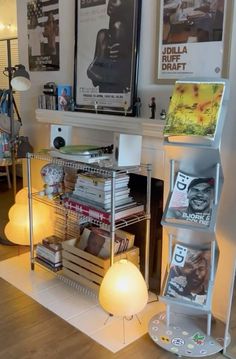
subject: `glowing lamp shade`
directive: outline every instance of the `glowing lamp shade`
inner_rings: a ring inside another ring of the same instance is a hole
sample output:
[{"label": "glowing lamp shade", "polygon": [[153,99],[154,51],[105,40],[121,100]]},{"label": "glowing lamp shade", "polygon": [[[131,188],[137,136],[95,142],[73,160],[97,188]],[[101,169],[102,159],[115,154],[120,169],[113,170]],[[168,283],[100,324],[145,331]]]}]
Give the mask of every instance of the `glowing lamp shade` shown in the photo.
[{"label": "glowing lamp shade", "polygon": [[31,87],[31,83],[29,73],[26,71],[25,66],[21,65],[17,65],[16,68],[15,72],[11,81],[12,88],[15,90],[20,91],[27,91]]},{"label": "glowing lamp shade", "polygon": [[100,287],[99,294],[99,301],[101,306],[110,314],[117,316],[127,317],[138,313],[146,306],[148,299],[148,292],[146,284],[142,275],[136,266],[128,260],[122,259],[111,266],[105,275]]},{"label": "glowing lamp shade", "polygon": [[[6,225],[4,230],[5,234],[9,241],[17,244],[24,245],[29,245],[29,219],[28,198],[27,196],[28,192],[27,187],[18,192],[15,198],[16,202],[10,209],[8,214],[9,218],[9,221]],[[53,228],[52,224],[51,211],[46,205],[33,201],[33,236],[35,244],[41,241],[45,237],[53,234]]]}]

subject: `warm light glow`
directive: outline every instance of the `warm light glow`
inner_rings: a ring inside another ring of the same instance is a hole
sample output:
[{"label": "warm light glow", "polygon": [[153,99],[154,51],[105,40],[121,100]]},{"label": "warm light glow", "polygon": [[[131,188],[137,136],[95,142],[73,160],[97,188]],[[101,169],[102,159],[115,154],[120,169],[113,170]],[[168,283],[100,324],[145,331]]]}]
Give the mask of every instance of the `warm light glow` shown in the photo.
[{"label": "warm light glow", "polygon": [[[28,196],[28,188],[24,188],[17,193],[15,199],[16,203],[11,207],[8,214],[9,218],[9,221],[5,227],[4,232],[9,241],[19,244],[24,245],[29,245],[29,219]],[[51,214],[50,208],[44,204],[33,201],[33,232],[34,244],[40,242],[44,237],[49,236],[53,234],[53,222]]]},{"label": "warm light glow", "polygon": [[[15,199],[15,203],[22,204],[28,203],[28,187],[25,187],[21,189],[21,190],[16,193]],[[32,189],[33,194],[35,192],[37,191],[34,189]]]},{"label": "warm light glow", "polygon": [[12,32],[16,32],[17,29],[15,25],[10,24],[6,24],[0,23],[0,31],[7,30],[8,30]]},{"label": "warm light glow", "polygon": [[117,316],[131,316],[140,312],[145,306],[148,300],[148,292],[146,284],[142,275],[137,267],[129,261],[123,259],[113,264],[105,275],[100,287],[99,294],[99,301],[102,307],[110,314]]}]

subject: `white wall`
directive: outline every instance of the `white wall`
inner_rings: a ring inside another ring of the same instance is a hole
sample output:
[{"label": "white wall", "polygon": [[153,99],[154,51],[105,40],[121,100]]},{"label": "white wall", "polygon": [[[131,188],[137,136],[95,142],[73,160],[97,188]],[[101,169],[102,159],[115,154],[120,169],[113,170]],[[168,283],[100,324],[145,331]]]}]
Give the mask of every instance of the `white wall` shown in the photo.
[{"label": "white wall", "polygon": [[[216,315],[225,318],[227,310],[229,286],[232,274],[233,262],[235,258],[235,251],[236,221],[234,217],[236,200],[235,180],[236,156],[236,143],[235,139],[236,131],[235,123],[236,105],[234,98],[236,91],[236,70],[235,66],[236,60],[236,6],[233,12],[233,19],[232,46],[230,62],[231,98],[228,111],[229,114],[223,137],[223,166],[225,177],[225,185],[223,190],[222,199],[220,206],[220,213],[228,214],[220,217],[217,227],[219,244],[221,252],[219,267],[215,288],[214,305],[214,311]],[[23,130],[29,137],[36,151],[40,148],[48,146],[48,127],[36,123],[34,111],[37,105],[37,97],[44,83],[50,81],[72,83],[73,75],[74,27],[74,0],[59,0],[60,6],[60,71],[54,72],[31,72],[32,87],[31,90],[23,95],[22,107]],[[156,85],[154,80],[155,58],[156,26],[156,0],[143,0],[141,28],[141,41],[139,63],[139,79],[138,94],[141,98],[143,103],[141,117],[149,117],[149,113],[148,104],[151,96],[155,96],[157,104],[157,114],[163,108],[168,108],[169,97],[171,94],[172,86],[166,85]],[[27,65],[28,61],[27,35],[26,0],[17,0],[18,16],[18,30],[20,54],[20,62]],[[82,130],[75,132],[76,136],[86,138],[86,130]],[[94,134],[94,136],[99,136],[99,134]]]},{"label": "white wall", "polygon": [[[22,116],[24,123],[23,132],[29,136],[31,142],[36,150],[40,148],[48,146],[47,137],[39,135],[45,133],[45,125],[40,125],[35,122],[34,110],[37,106],[37,97],[45,83],[49,81],[62,82],[73,84],[74,36],[74,0],[59,0],[60,8],[60,71],[50,72],[30,72],[32,82],[32,86],[30,92],[21,94],[23,98],[22,105]],[[139,61],[139,82],[138,95],[142,100],[141,117],[149,117],[150,112],[148,105],[152,96],[156,96],[157,110],[157,115],[164,108],[168,108],[168,102],[172,86],[158,86],[154,84],[155,41],[156,27],[155,23],[156,11],[156,0],[145,0],[142,12],[141,39],[141,43]],[[26,6],[28,0],[17,0],[18,31],[19,35],[20,61],[28,67],[27,27]],[[77,131],[77,136],[86,137],[85,131]],[[95,138],[100,134],[94,134]]]},{"label": "white wall", "polygon": [[[48,146],[48,128],[45,133],[45,126],[38,125],[35,119],[35,108],[37,108],[37,102],[38,94],[42,93],[42,89],[44,84],[50,81],[73,84],[74,49],[74,0],[59,0],[60,8],[59,18],[60,24],[60,71],[40,72],[30,72],[32,84],[31,88],[29,92],[22,93],[22,111],[21,116],[23,120],[23,132],[29,136],[31,142],[36,150]],[[27,11],[26,13],[27,0],[17,0],[18,35],[19,40],[20,62],[28,67],[28,52],[27,29]]]}]

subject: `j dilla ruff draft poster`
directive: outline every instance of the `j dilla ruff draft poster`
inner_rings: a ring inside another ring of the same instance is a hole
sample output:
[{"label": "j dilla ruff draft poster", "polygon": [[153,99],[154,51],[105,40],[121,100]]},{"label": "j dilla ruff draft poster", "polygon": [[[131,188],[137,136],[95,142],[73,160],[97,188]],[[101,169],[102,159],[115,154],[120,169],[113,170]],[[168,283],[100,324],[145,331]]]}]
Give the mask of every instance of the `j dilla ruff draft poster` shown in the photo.
[{"label": "j dilla ruff draft poster", "polygon": [[228,19],[226,21],[227,10],[229,7],[227,0],[211,0],[207,1],[201,0],[184,1],[174,0],[161,0],[158,6],[159,12],[158,47],[157,78],[160,80],[170,80],[195,76],[222,77],[222,70],[224,73],[225,42],[226,44],[225,29],[226,25],[230,26]]},{"label": "j dilla ruff draft poster", "polygon": [[60,69],[59,58],[59,0],[31,0],[27,2],[27,17],[28,37],[29,67],[30,71],[56,71]]}]

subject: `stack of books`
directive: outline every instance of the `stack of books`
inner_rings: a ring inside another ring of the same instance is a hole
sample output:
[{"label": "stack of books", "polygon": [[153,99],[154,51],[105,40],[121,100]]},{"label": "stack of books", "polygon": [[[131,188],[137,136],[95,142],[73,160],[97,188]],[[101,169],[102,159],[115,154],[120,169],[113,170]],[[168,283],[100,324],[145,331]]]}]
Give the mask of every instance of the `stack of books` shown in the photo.
[{"label": "stack of books", "polygon": [[[77,179],[73,193],[73,197],[74,197],[91,204],[106,209],[111,209],[111,178],[106,178],[102,175],[98,174],[86,173],[79,173]],[[128,186],[129,180],[129,175],[125,174],[121,174],[116,177],[115,182],[115,202],[117,206],[133,202],[133,198],[129,196],[130,190]]]},{"label": "stack of books", "polygon": [[51,236],[46,238],[42,240],[42,243],[38,243],[36,247],[36,255],[35,260],[39,263],[54,271],[57,271],[62,269],[62,239],[54,235]]},{"label": "stack of books", "polygon": [[[108,178],[101,174],[97,174],[84,172],[85,173],[79,173],[77,179],[73,192],[64,198],[64,203],[66,208],[76,211],[82,214],[99,220],[105,223],[109,224],[111,220],[111,184],[112,178]],[[130,188],[128,187],[129,179],[129,175],[124,173],[122,174],[117,174],[115,181],[115,195],[114,199],[115,203],[115,220],[117,220],[131,215],[139,213],[144,211],[144,206],[136,202],[130,194]]]}]

